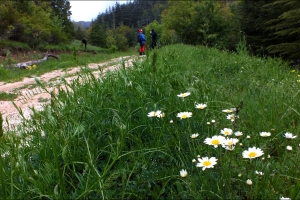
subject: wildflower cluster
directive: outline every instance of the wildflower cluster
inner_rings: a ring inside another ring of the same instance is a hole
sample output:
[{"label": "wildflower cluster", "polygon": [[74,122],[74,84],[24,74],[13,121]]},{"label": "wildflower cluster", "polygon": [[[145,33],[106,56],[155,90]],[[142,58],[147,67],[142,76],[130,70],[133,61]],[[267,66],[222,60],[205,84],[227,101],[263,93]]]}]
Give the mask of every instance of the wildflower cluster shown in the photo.
[{"label": "wildflower cluster", "polygon": [[165,115],[162,111],[158,110],[156,111],[150,111],[152,112],[148,113],[148,117],[154,117],[163,118]]},{"label": "wildflower cluster", "polygon": [[[243,145],[238,138],[244,136],[243,132],[239,131],[235,131],[232,129],[227,127],[220,130],[218,134],[213,135],[204,139],[203,143],[207,145],[212,146],[216,149],[216,148],[221,147],[226,151],[234,151],[238,143],[240,147],[238,151],[239,157],[250,160],[254,160],[260,157],[262,157],[262,160],[266,159],[262,156],[266,153],[262,149],[254,145],[252,145],[244,149]],[[207,169],[211,169],[215,167],[218,163],[219,159],[223,160],[214,156],[206,156],[212,153],[208,153],[207,155],[203,156],[198,155],[197,158],[192,160],[193,163],[195,163],[195,167],[200,168],[204,171]],[[222,109],[221,112],[226,113],[227,117],[231,122],[235,122],[238,117],[236,108]],[[176,117],[181,120],[185,120],[192,117],[193,113],[188,111],[185,111],[177,113]],[[160,118],[166,115],[159,110],[148,113],[148,117],[158,117]],[[205,103],[199,103],[195,102],[195,108],[199,110],[204,110],[209,106]],[[271,137],[271,132],[263,131],[259,133],[259,136],[264,138]],[[264,171],[253,170],[253,172],[259,179],[264,176]],[[254,175],[249,174],[247,178],[244,180],[247,185],[251,186],[254,180],[249,178]],[[284,134],[285,138],[290,140],[298,137],[288,132]],[[188,172],[186,169],[182,169],[179,171],[181,177],[184,178],[188,176]],[[199,138],[200,134],[198,133],[193,133],[189,136],[191,140],[195,140]],[[182,93],[176,96],[180,98],[185,98],[191,95],[191,92]],[[208,125],[212,123],[216,123],[215,119],[206,122]],[[247,135],[243,138],[247,139],[251,139],[251,135]],[[286,149],[290,151],[292,150],[292,146],[287,146]],[[238,177],[242,177],[242,173],[238,172]],[[172,125],[173,121],[171,118],[170,122]],[[272,158],[269,154],[267,158]],[[239,151],[242,147],[242,152]],[[249,142],[246,143],[249,144]]]}]

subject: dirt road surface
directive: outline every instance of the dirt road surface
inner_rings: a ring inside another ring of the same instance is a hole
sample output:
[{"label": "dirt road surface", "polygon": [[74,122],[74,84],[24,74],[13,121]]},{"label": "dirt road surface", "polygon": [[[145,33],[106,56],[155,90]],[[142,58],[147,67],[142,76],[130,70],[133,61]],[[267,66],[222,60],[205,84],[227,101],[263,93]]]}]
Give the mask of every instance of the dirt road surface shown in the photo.
[{"label": "dirt road surface", "polygon": [[[34,77],[32,78],[24,78],[22,81],[11,83],[0,82],[0,93],[4,92],[7,93],[13,93],[18,94],[18,97],[13,101],[16,105],[23,113],[26,119],[29,119],[32,113],[31,109],[29,109],[33,107],[37,110],[42,110],[45,104],[50,103],[50,94],[43,89],[36,86],[36,82]],[[77,78],[76,73],[80,71],[80,67],[75,67],[67,71],[57,70],[41,75],[43,76],[37,77],[41,82],[46,83],[46,87],[48,91],[55,91],[59,87],[61,83],[60,78],[64,76],[68,83]],[[22,117],[11,101],[0,101],[0,111],[2,115],[3,121],[3,127],[4,131],[16,130],[18,126],[22,121]],[[102,63],[94,63],[87,65],[91,69],[98,69],[99,67],[103,68],[102,73],[115,70],[121,67],[122,60],[126,61],[125,62],[125,67],[130,67],[136,59],[141,59],[138,57],[132,56],[128,56],[110,60],[110,61]],[[96,78],[100,76],[99,70],[94,70],[93,73]]]}]

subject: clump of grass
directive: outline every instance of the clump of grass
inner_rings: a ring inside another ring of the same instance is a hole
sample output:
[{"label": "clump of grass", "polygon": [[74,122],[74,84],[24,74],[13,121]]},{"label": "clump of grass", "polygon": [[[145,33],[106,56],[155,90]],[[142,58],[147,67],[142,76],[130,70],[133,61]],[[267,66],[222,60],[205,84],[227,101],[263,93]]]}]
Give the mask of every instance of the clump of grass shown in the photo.
[{"label": "clump of grass", "polygon": [[16,98],[17,98],[18,95],[14,93],[12,93],[0,92],[0,100],[3,101],[12,101]]},{"label": "clump of grass", "polygon": [[38,98],[38,102],[42,102],[40,103],[44,102],[48,102],[50,100],[47,98]]},{"label": "clump of grass", "polygon": [[[299,173],[298,169],[299,157],[299,128],[298,73],[289,71],[287,65],[279,60],[255,58],[244,55],[231,54],[212,49],[182,45],[173,45],[157,50],[154,54],[150,53],[145,61],[136,60],[133,67],[129,69],[121,68],[114,72],[109,72],[97,80],[89,69],[83,68],[77,80],[72,83],[63,82],[69,88],[51,96],[51,104],[41,112],[34,111],[32,121],[27,119],[17,133],[6,133],[1,148],[3,160],[1,164],[2,195],[8,198],[30,198],[43,197],[60,199],[67,198],[79,199],[84,198],[102,199],[121,198],[157,199],[162,198],[185,199],[277,199],[282,197],[299,198]],[[286,137],[286,133],[291,134],[296,137]],[[44,87],[39,81],[39,86]]]}]

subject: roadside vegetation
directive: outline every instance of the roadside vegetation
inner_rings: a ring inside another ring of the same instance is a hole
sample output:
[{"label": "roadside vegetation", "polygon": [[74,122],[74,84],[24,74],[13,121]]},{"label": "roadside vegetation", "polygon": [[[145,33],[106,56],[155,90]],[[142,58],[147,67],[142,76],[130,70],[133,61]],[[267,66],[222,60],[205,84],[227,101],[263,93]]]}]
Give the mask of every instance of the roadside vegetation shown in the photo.
[{"label": "roadside vegetation", "polygon": [[[1,138],[1,158],[0,163],[1,197],[5,199],[31,199],[35,198],[50,199],[276,199],[287,197],[294,199],[300,199],[299,144],[299,124],[300,116],[299,90],[300,78],[297,70],[291,70],[287,64],[279,59],[250,57],[241,45],[236,54],[202,46],[191,46],[179,44],[163,47],[148,54],[144,61],[136,60],[132,68],[122,69],[108,73],[96,80],[89,69],[83,67],[80,77],[83,81],[76,80],[71,84],[64,83],[71,89],[60,91],[58,95],[52,95],[51,102],[42,112],[35,111],[32,120],[26,120],[19,126],[17,131],[5,133]],[[50,61],[44,64],[50,68]],[[90,57],[81,57],[82,61]]]},{"label": "roadside vegetation", "polygon": [[[71,67],[83,66],[89,63],[98,63],[107,61],[113,58],[130,55],[137,55],[137,50],[133,48],[130,49],[125,52],[117,52],[111,53],[108,49],[97,47],[92,45],[88,45],[88,49],[85,50],[80,41],[76,40],[71,43],[64,45],[50,45],[42,51],[32,51],[28,46],[28,50],[25,43],[17,43],[19,48],[23,46],[25,49],[16,49],[16,42],[10,41],[3,42],[3,45],[6,52],[6,56],[1,64],[0,71],[0,80],[3,82],[12,82],[21,80],[25,77],[31,77],[38,76],[51,71],[61,69],[65,70]],[[35,60],[43,58],[47,51],[51,54],[55,55],[59,57],[59,59],[51,58],[51,57],[46,61],[41,63],[37,66],[32,66],[26,69],[15,68],[14,65],[19,62],[23,62],[31,60]]]}]

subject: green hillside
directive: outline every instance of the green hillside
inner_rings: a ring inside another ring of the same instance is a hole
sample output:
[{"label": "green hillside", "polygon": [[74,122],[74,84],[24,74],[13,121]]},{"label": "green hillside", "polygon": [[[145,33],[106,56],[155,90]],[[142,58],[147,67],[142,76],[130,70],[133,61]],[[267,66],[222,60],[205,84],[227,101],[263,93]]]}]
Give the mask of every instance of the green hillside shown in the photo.
[{"label": "green hillside", "polygon": [[31,199],[35,198],[50,199],[278,199],[284,197],[300,199],[300,176],[298,168],[299,158],[299,85],[300,79],[297,70],[290,71],[286,63],[279,60],[251,57],[245,52],[231,53],[201,46],[190,46],[179,44],[164,47],[149,54],[143,62],[137,60],[131,68],[108,73],[100,79],[95,79],[87,69],[83,69],[81,76],[84,80],[84,85],[76,81],[70,85],[71,90],[63,91],[52,97],[51,104],[41,112],[34,111],[33,121],[25,121],[24,126],[19,128],[18,132],[9,132],[2,135],[1,150],[2,158],[0,163],[1,197],[11,199]]}]

